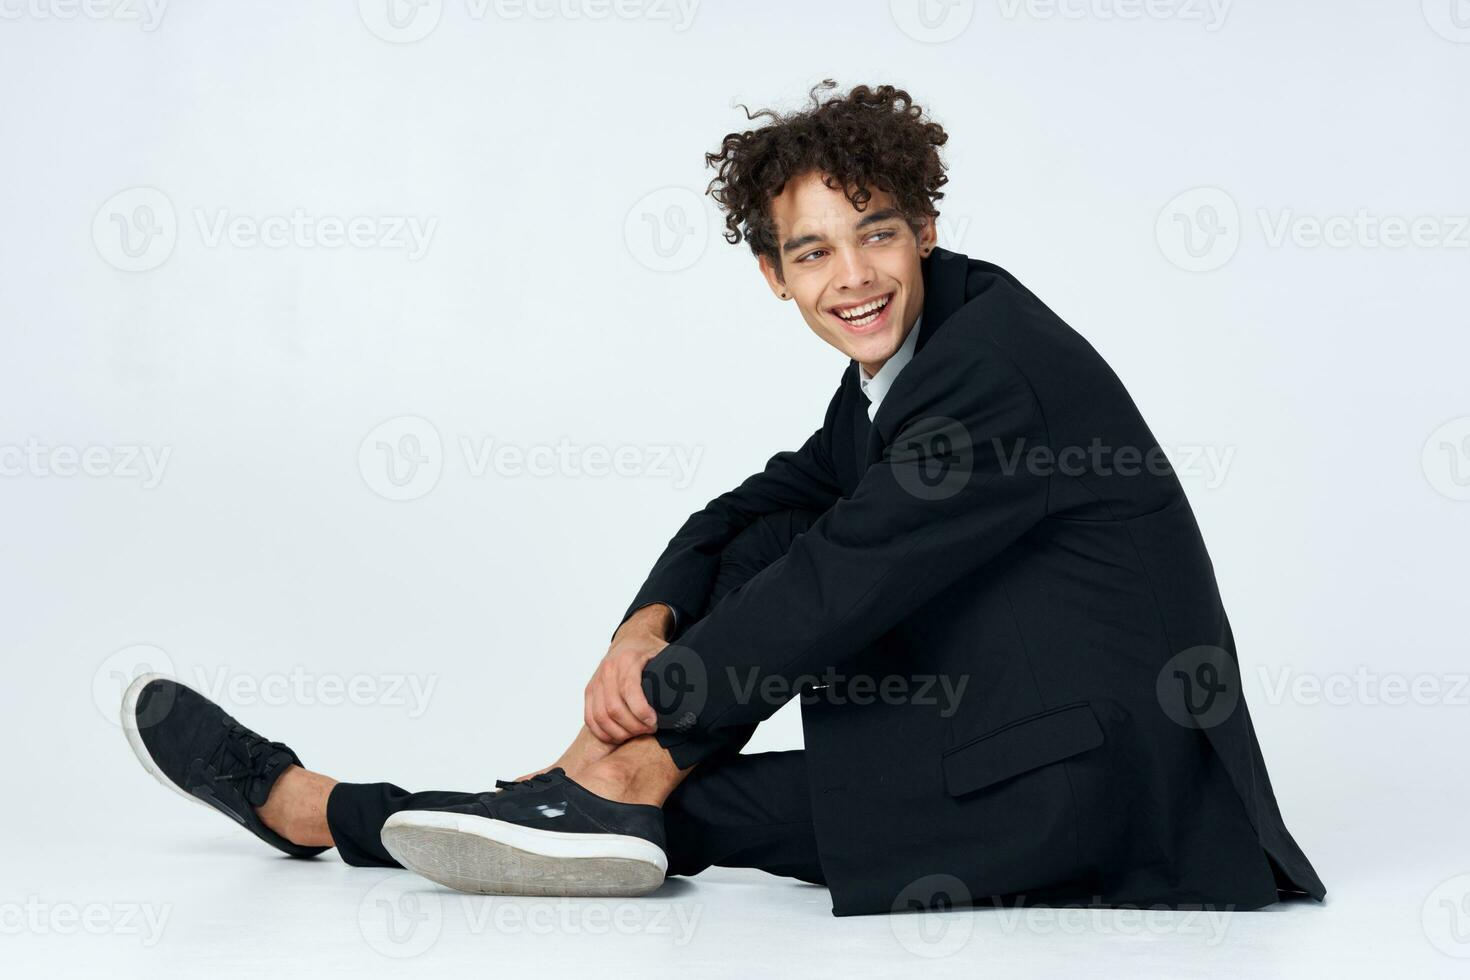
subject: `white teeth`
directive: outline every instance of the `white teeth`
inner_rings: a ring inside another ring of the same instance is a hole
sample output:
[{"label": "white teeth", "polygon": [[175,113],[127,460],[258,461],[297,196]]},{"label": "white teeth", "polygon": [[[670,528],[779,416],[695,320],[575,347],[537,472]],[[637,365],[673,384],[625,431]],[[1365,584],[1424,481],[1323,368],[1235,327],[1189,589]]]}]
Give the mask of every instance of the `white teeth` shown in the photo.
[{"label": "white teeth", "polygon": [[837,316],[854,325],[862,326],[872,322],[889,301],[890,297],[882,297],[882,298],[852,309],[838,312]]}]

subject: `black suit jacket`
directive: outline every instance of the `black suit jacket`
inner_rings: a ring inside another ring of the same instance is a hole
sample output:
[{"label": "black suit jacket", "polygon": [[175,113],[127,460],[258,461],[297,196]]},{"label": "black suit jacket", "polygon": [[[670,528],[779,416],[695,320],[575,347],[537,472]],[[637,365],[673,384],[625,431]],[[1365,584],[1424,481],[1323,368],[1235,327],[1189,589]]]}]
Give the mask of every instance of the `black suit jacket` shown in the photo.
[{"label": "black suit jacket", "polygon": [[[1323,898],[1325,888],[1282,822],[1244,700],[1231,632],[1202,538],[1182,488],[1121,382],[1094,349],[1013,277],[995,265],[938,248],[923,262],[926,294],[916,351],[869,423],[854,361],[849,363],[820,428],[797,451],[777,453],[759,473],[687,518],[624,615],[657,600],[677,611],[676,642],[649,663],[645,678],[696,677],[698,691],[660,721],[696,735],[760,721],[775,711],[767,681],[801,681],[803,726],[819,850],[837,915],[890,911],[916,902],[972,900],[1255,908],[1276,901],[1279,889]],[[720,549],[758,516],[790,507],[822,512],[785,554],[696,621],[718,570]]]}]

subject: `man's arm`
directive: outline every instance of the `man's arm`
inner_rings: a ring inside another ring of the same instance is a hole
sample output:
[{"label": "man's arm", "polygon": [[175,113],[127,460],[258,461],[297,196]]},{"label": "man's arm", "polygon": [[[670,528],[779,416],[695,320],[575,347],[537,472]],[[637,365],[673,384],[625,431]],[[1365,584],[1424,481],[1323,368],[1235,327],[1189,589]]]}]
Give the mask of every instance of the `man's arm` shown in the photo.
[{"label": "man's arm", "polygon": [[826,510],[839,498],[841,490],[830,458],[832,424],[841,393],[841,386],[829,402],[822,427],[812,434],[798,450],[778,453],[769,459],[763,471],[748,478],[737,487],[713,499],[704,508],[689,517],[667,545],[620,621],[619,630],[635,612],[655,602],[667,606],[672,617],[667,636],[673,636],[702,612],[718,573],[720,553],[726,544],[761,515],[784,509]]},{"label": "man's arm", "polygon": [[[794,542],[785,556],[765,568],[645,664],[645,693],[656,683],[664,695],[656,706],[664,724],[690,734],[764,720],[780,706],[739,694],[759,691],[766,676],[818,675],[866,647],[948,585],[991,559],[1045,517],[1046,478],[1026,469],[1025,452],[1048,443],[1044,419],[1029,384],[1004,354],[982,341],[972,340],[967,356],[927,357],[907,370],[924,365],[925,376],[895,388],[887,397],[905,399],[899,410],[883,421],[895,428],[882,457],[868,468],[853,496],[839,500]],[[640,714],[649,711],[646,694],[633,705]],[[686,692],[673,705],[668,692]]]}]

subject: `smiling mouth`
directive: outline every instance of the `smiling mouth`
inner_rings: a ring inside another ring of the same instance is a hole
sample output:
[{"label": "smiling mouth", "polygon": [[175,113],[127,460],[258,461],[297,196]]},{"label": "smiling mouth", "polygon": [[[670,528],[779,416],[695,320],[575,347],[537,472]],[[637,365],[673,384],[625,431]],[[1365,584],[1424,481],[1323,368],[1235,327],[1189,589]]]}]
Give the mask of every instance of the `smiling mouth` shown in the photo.
[{"label": "smiling mouth", "polygon": [[852,305],[839,310],[835,308],[829,311],[850,327],[861,328],[874,324],[883,314],[895,294],[891,292],[866,302]]}]

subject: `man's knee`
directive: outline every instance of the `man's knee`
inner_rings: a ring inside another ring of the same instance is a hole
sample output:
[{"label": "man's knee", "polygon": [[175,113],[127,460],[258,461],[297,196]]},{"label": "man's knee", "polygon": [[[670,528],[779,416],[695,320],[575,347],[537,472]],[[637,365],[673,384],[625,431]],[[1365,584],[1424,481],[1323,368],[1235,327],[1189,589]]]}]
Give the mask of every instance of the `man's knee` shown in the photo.
[{"label": "man's knee", "polygon": [[710,599],[710,607],[787,553],[795,537],[807,529],[821,515],[801,510],[783,510],[760,516],[742,530],[722,549],[719,569]]}]

